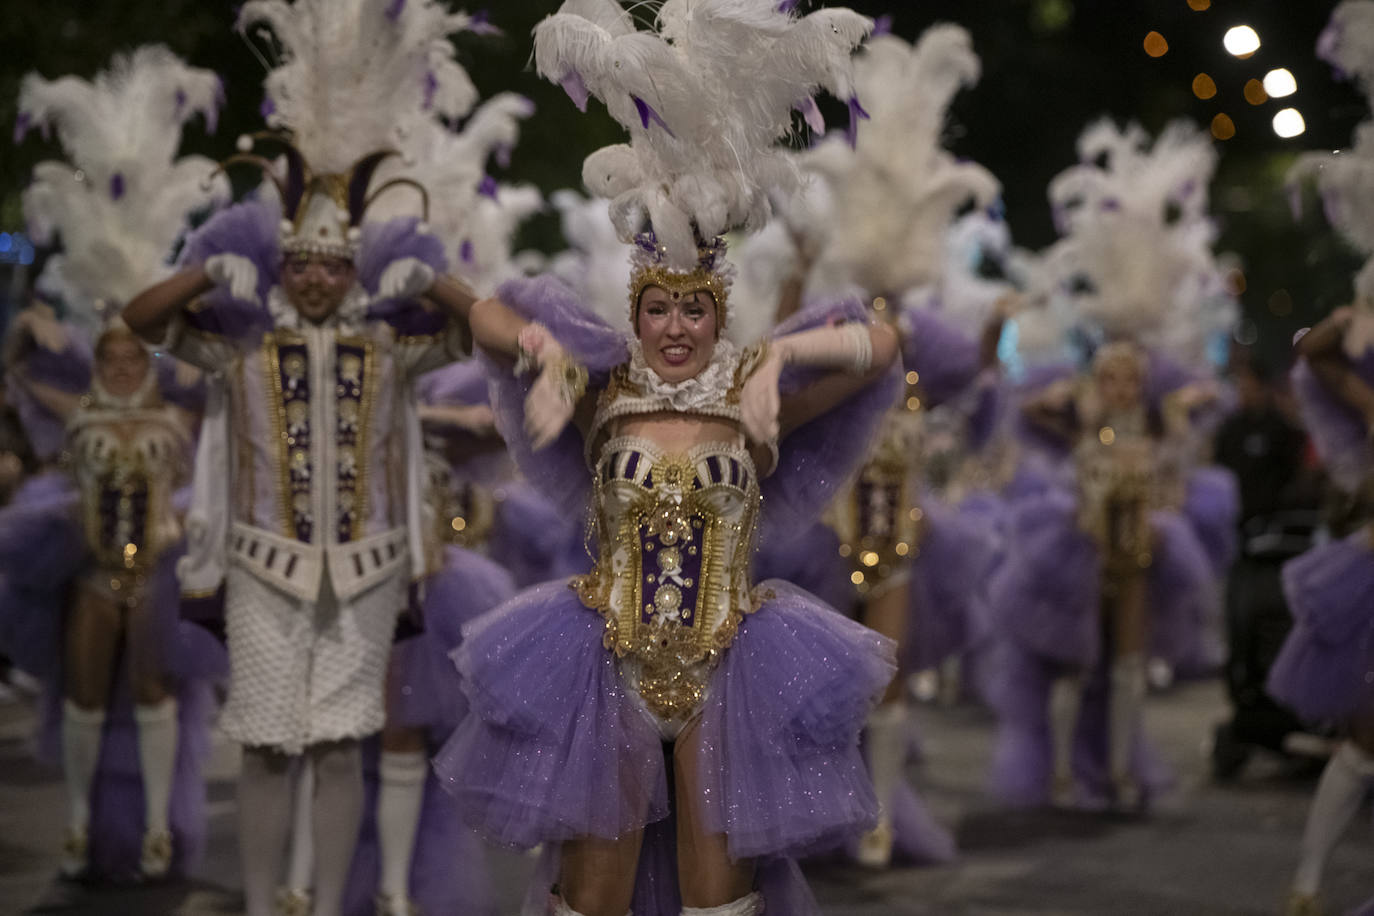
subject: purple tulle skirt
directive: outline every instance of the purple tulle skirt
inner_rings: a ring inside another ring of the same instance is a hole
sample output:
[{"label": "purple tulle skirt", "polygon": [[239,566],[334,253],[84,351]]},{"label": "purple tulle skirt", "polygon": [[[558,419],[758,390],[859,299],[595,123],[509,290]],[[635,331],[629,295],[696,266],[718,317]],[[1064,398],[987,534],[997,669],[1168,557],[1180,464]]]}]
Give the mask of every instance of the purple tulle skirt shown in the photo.
[{"label": "purple tulle skirt", "polygon": [[[427,778],[410,871],[410,895],[422,913],[498,916],[498,910],[484,843],[464,822],[455,800],[441,788],[438,778],[431,772]],[[344,911],[347,916],[373,916],[381,866],[375,813],[379,789],[378,768],[379,740],[372,738],[364,743],[365,816],[350,871]]]},{"label": "purple tulle skirt", "polygon": [[397,643],[392,650],[387,702],[388,724],[404,727],[427,729],[435,741],[444,741],[468,711],[459,676],[449,656],[462,642],[461,628],[512,596],[516,590],[510,574],[493,560],[466,548],[446,546],[443,569],[428,579],[423,609],[424,631]]},{"label": "purple tulle skirt", "polygon": [[1268,675],[1268,691],[1307,721],[1342,721],[1374,701],[1374,604],[1374,553],[1369,546],[1369,533],[1363,529],[1345,538],[1318,546],[1286,564],[1283,569],[1284,590],[1295,623]]},{"label": "purple tulle skirt", "polygon": [[982,506],[977,504],[965,512],[932,498],[922,501],[925,527],[912,567],[910,590],[910,637],[902,648],[901,666],[903,670],[912,671],[934,667],[948,657],[963,653],[973,641],[986,597],[984,587],[997,559],[994,516],[981,514]]},{"label": "purple tulle skirt", "polygon": [[1233,472],[1219,467],[1205,467],[1194,471],[1189,477],[1182,511],[1194,528],[1199,541],[1212,565],[1215,575],[1225,576],[1237,553],[1239,502],[1238,484]]},{"label": "purple tulle skirt", "polygon": [[[1013,805],[1036,805],[1048,802],[1052,786],[1053,748],[1048,713],[1049,692],[1053,679],[1064,671],[1006,640],[993,648],[987,694],[999,720],[990,775],[990,791],[999,799]],[[1109,694],[1108,665],[1104,660],[1089,673],[1074,739],[1073,771],[1081,802],[1090,807],[1104,806],[1113,798],[1108,753],[1109,725]],[[1147,743],[1142,732],[1135,737],[1130,766],[1131,773],[1148,796],[1164,791],[1172,781],[1171,769],[1159,759]]]},{"label": "purple tulle skirt", "polygon": [[[473,711],[435,759],[435,769],[473,823],[498,842],[523,848],[585,836],[614,838],[663,820],[670,811],[664,748],[657,729],[621,677],[614,656],[603,647],[604,622],[562,581],[531,588],[469,627],[455,658]],[[895,671],[890,642],[844,617],[788,583],[772,580],[760,586],[772,595],[744,623],[712,675],[698,725],[699,773],[705,784],[700,815],[706,832],[726,834],[730,855],[736,859],[790,857],[840,845],[872,825],[878,809],[857,743],[864,717]]]},{"label": "purple tulle skirt", "polygon": [[1101,652],[1100,615],[1101,572],[1098,547],[1092,538],[1080,529],[1077,522],[1077,501],[1073,493],[1049,487],[1038,494],[1019,499],[1008,515],[1008,553],[989,583],[989,602],[997,631],[1030,653],[1052,662],[1082,668],[1092,666]]},{"label": "purple tulle skirt", "polygon": [[1219,574],[1192,521],[1178,512],[1156,511],[1150,515],[1155,544],[1148,580],[1151,656],[1167,661],[1184,673],[1201,673],[1217,669],[1224,656],[1221,640],[1222,594]]}]

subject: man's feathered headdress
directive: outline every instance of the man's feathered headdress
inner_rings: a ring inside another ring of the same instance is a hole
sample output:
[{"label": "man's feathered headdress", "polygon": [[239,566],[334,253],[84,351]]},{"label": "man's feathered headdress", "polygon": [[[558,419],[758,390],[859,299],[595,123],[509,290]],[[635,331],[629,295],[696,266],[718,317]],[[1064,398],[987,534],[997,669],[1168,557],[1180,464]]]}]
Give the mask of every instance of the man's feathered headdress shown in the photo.
[{"label": "man's feathered headdress", "polygon": [[61,299],[76,320],[95,326],[110,316],[105,313],[171,272],[170,258],[192,215],[228,198],[228,184],[222,179],[205,182],[215,163],[200,156],[177,157],[183,125],[199,114],[213,131],[223,90],[215,72],[188,66],[164,46],[146,46],[114,58],[109,68],[90,81],[70,76],[51,81],[30,73],[21,84],[16,140],[30,129],[55,130],[69,161],[43,161],[36,166],[31,183],[22,196],[29,231],[40,245],[62,240],[63,252],[49,259],[38,288]]}]

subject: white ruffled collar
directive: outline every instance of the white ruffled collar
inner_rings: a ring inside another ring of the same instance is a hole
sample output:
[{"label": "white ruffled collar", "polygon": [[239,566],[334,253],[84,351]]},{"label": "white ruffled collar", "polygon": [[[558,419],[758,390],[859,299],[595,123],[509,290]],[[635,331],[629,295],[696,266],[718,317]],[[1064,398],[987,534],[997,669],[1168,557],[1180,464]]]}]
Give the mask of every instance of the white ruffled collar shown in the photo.
[{"label": "white ruffled collar", "polygon": [[158,389],[157,366],[150,355],[148,369],[143,380],[133,392],[124,396],[118,396],[108,391],[99,380],[98,374],[92,373],[90,392],[90,406],[99,409],[116,409],[120,410],[149,408],[157,403],[159,393]]},{"label": "white ruffled collar", "polygon": [[691,411],[720,404],[733,385],[741,356],[739,349],[726,338],[720,338],[715,344],[711,359],[705,368],[697,375],[679,382],[666,382],[647,364],[640,341],[636,338],[630,341],[630,360],[627,368],[628,380],[649,396],[664,403],[675,411]]},{"label": "white ruffled collar", "polygon": [[[338,308],[318,326],[338,329],[347,333],[357,333],[363,330],[366,323],[366,314],[370,300],[368,295],[361,285],[355,283],[345,295]],[[312,323],[307,321],[290,302],[281,286],[273,285],[268,294],[268,309],[275,327],[288,330],[299,330]]]}]

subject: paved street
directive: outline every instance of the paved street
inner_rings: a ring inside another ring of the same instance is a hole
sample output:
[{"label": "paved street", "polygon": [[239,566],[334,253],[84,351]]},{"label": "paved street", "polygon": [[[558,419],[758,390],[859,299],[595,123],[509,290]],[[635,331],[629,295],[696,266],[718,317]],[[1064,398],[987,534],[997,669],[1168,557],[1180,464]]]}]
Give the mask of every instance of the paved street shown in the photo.
[{"label": "paved street", "polygon": [[[990,804],[981,791],[991,738],[991,724],[979,710],[920,708],[926,741],[926,762],[916,776],[940,818],[956,827],[962,855],[955,865],[872,874],[848,867],[828,866],[809,872],[827,914],[838,916],[1003,916],[1008,913],[1047,916],[1202,914],[1209,916],[1259,916],[1277,913],[1292,868],[1312,782],[1287,775],[1275,759],[1255,758],[1237,786],[1219,787],[1208,782],[1204,740],[1225,709],[1219,684],[1189,685],[1152,700],[1149,724],[1156,741],[1179,772],[1177,788],[1148,819],[1136,821],[1070,813],[1009,811]],[[211,848],[197,881],[185,886],[92,891],[54,882],[64,817],[62,793],[55,774],[31,763],[24,748],[31,715],[21,706],[0,707],[0,913],[119,914],[206,916],[236,912],[233,783],[236,754],[227,744],[217,752],[211,783]],[[1326,888],[1334,914],[1374,896],[1374,840],[1368,818],[1358,818],[1332,860]],[[529,859],[503,854],[492,857],[501,890],[513,910],[530,867]]]}]

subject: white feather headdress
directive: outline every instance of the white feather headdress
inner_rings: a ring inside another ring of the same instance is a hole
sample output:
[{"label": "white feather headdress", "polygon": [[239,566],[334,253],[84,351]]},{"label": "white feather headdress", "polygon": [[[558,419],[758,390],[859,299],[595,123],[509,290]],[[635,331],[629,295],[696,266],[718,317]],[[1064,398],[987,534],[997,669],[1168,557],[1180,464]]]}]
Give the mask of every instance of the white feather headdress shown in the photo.
[{"label": "white feather headdress", "polygon": [[629,250],[620,240],[616,229],[610,218],[607,201],[599,198],[588,199],[575,191],[565,189],[553,192],[549,200],[559,212],[563,236],[570,247],[553,258],[550,267],[553,273],[578,292],[580,299],[615,327],[623,324],[626,312],[625,292],[629,282],[631,270]]},{"label": "white feather headdress", "polygon": [[31,127],[53,128],[70,162],[41,161],[22,200],[29,231],[40,245],[62,240],[63,252],[49,259],[39,288],[62,299],[77,320],[98,325],[107,309],[121,304],[170,272],[169,258],[191,215],[228,198],[228,186],[222,177],[206,183],[215,163],[200,156],[176,157],[184,124],[200,114],[212,131],[223,93],[216,73],[187,65],[163,46],[145,46],[127,55],[116,55],[109,68],[90,82],[70,75],[50,82],[35,74],[25,76],[20,92],[18,136]]},{"label": "white feather headdress", "polygon": [[[1296,204],[1300,199],[1300,184],[1306,180],[1313,179],[1322,198],[1327,219],[1348,242],[1366,256],[1374,256],[1374,121],[1365,120],[1355,130],[1351,148],[1330,153],[1308,153],[1301,156],[1289,172],[1287,179]],[[1341,73],[1353,77],[1370,102],[1374,104],[1374,0],[1346,0],[1335,9],[1318,42],[1317,54]],[[1370,257],[1356,278],[1356,292],[1361,300],[1374,301],[1374,257]]]},{"label": "white feather headdress", "polygon": [[377,150],[395,147],[412,123],[438,116],[454,120],[468,113],[477,101],[477,93],[465,70],[454,60],[455,49],[447,36],[483,24],[466,13],[450,13],[436,0],[248,0],[239,13],[237,28],[246,33],[258,26],[271,34],[277,62],[265,80],[264,116],[269,127],[289,131],[294,145],[317,173],[343,174],[360,158]]},{"label": "white feather headdress", "polygon": [[968,32],[954,24],[928,28],[914,47],[891,34],[874,38],[856,59],[855,78],[860,97],[870,116],[853,149],[831,138],[803,157],[807,166],[833,186],[831,230],[822,258],[822,273],[837,274],[875,294],[898,295],[915,286],[937,282],[944,257],[945,233],[959,208],[970,200],[983,207],[1000,195],[999,182],[981,165],[956,160],[941,145],[948,105],[959,90],[976,84],[981,69]]},{"label": "white feather headdress", "polygon": [[[481,293],[492,292],[497,284],[517,272],[512,263],[511,244],[518,225],[543,207],[542,197],[534,187],[501,185],[486,172],[491,157],[504,162],[519,136],[520,122],[534,112],[533,102],[515,93],[501,93],[480,105],[459,131],[433,118],[416,123],[401,141],[402,160],[391,159],[379,168],[376,180],[383,182],[405,175],[416,181],[428,191],[428,220],[431,232],[443,242],[450,265]],[[372,216],[380,218],[414,213],[398,195],[391,204],[370,210]]]},{"label": "white feather headdress", "polygon": [[1179,122],[1169,125],[1152,145],[1149,136],[1135,124],[1122,129],[1108,120],[1091,125],[1078,140],[1080,162],[1054,178],[1048,194],[1062,238],[1045,253],[1045,267],[1061,291],[1069,293],[1079,326],[1106,338],[1131,338],[1146,346],[1167,346],[1172,342],[1201,340],[1204,331],[1225,323],[1221,276],[1211,249],[1216,231],[1207,211],[1207,189],[1218,159],[1210,141],[1195,125]]},{"label": "white feather headdress", "polygon": [[412,179],[396,177],[372,187],[377,167],[399,151],[415,132],[431,129],[435,120],[454,120],[466,114],[476,101],[476,91],[463,68],[455,60],[450,34],[466,29],[486,29],[483,19],[449,12],[436,0],[249,0],[239,13],[238,28],[245,33],[257,27],[267,41],[276,66],[266,76],[263,113],[268,125],[282,133],[270,138],[285,149],[287,176],[279,177],[269,161],[251,153],[254,138],[241,138],[240,153],[225,163],[248,162],[261,169],[278,184],[284,203],[283,248],[347,258],[353,257],[363,214],[382,190],[401,185],[423,188]]},{"label": "white feather headdress", "polygon": [[707,241],[735,227],[760,228],[770,216],[768,191],[795,186],[799,176],[775,143],[792,131],[792,110],[813,111],[812,95],[822,88],[859,110],[851,74],[850,55],[871,29],[871,21],[847,9],[828,9],[800,17],[791,11],[793,3],[774,0],[666,0],[658,5],[653,29],[640,31],[631,15],[614,0],[569,0],[535,28],[535,58],[539,74],[562,85],[582,108],[588,95],[595,95],[630,133],[630,143],[610,146],[593,153],[584,163],[583,181],[591,191],[612,201],[611,214],[622,241],[631,241],[647,216],[670,268],[686,272],[698,267],[698,238]]}]

